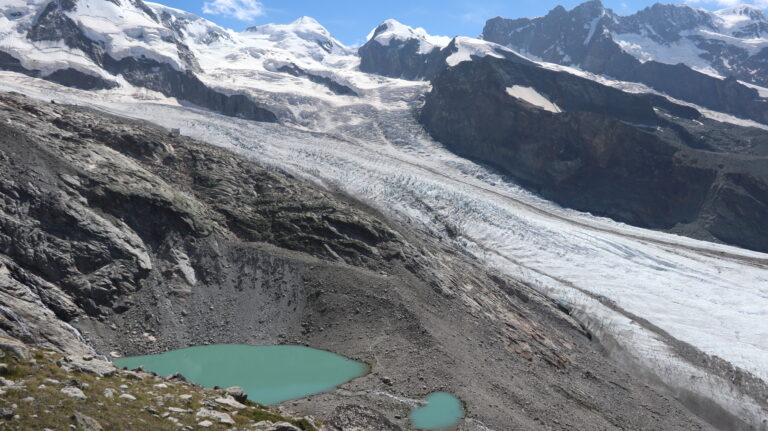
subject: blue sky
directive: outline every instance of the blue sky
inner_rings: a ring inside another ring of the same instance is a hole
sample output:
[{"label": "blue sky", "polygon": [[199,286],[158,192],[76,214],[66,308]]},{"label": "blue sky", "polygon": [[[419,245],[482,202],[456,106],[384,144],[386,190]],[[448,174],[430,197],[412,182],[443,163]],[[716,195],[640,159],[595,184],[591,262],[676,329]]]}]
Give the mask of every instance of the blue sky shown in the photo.
[{"label": "blue sky", "polygon": [[[241,30],[249,26],[273,22],[286,23],[305,15],[316,19],[333,33],[336,38],[348,45],[362,44],[368,32],[385,19],[392,18],[415,27],[424,27],[430,34],[452,36],[460,35],[476,36],[481,33],[485,20],[497,16],[516,18],[542,15],[559,4],[569,9],[579,4],[584,0],[361,0],[152,0],[177,8],[201,15],[225,27]],[[654,3],[648,0],[603,0],[604,4],[619,13],[631,13]],[[768,7],[768,0],[687,0],[686,2],[711,9],[715,9],[742,3],[750,3]],[[680,3],[686,0],[667,0]]]}]

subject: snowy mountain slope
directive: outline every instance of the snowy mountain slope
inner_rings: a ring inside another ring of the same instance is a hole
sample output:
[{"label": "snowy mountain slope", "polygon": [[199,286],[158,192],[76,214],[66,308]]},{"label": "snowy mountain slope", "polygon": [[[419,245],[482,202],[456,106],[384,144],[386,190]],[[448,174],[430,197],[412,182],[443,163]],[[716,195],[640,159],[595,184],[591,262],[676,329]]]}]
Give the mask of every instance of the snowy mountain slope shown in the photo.
[{"label": "snowy mountain slope", "polygon": [[[182,127],[182,132],[250,155],[266,165],[277,167],[331,189],[337,188],[360,198],[386,214],[444,238],[478,258],[562,301],[594,332],[619,359],[656,375],[668,386],[684,392],[694,403],[706,399],[713,400],[744,421],[757,424],[765,414],[766,405],[761,396],[768,374],[765,313],[768,308],[768,255],[635,228],[555,206],[535,197],[487,169],[452,155],[425,136],[413,119],[407,106],[394,110],[382,110],[362,104],[352,108],[339,106],[326,113],[329,119],[318,122],[326,125],[335,124],[325,135],[279,126],[235,120],[172,104],[134,103],[105,94],[101,98],[5,73],[3,89],[17,89],[48,98],[53,91],[60,100],[93,105],[121,115],[149,119],[168,127]],[[415,100],[423,90],[418,87],[382,87],[382,99]],[[679,343],[685,343],[713,357],[703,360]],[[717,357],[744,371],[734,371]],[[471,291],[458,293],[471,301]]]},{"label": "snowy mountain slope", "polygon": [[127,57],[146,57],[172,66],[177,70],[183,70],[191,65],[180,54],[173,32],[157,21],[157,17],[142,2],[90,0],[78,0],[72,2],[37,0],[26,2],[4,2],[0,7],[0,30],[3,34],[0,49],[18,58],[24,67],[49,73],[61,67],[62,59],[73,58],[81,59],[75,65],[93,74],[103,74],[100,56],[107,55],[118,61]]},{"label": "snowy mountain slope", "polygon": [[625,81],[639,82],[677,98],[715,110],[768,124],[766,103],[759,94],[737,80],[764,86],[768,72],[768,51],[763,31],[765,15],[757,9],[746,7],[735,8],[714,13],[684,5],[655,5],[630,16],[622,16],[604,7],[600,1],[594,0],[582,4],[569,11],[559,6],[545,16],[531,19],[507,19],[499,17],[489,20],[484,29],[483,38],[512,48],[543,61],[577,67],[593,73]]},{"label": "snowy mountain slope", "polygon": [[[754,6],[742,5],[713,12],[697,9],[689,11],[687,6],[675,6],[683,8],[677,15],[689,14],[698,17],[693,20],[697,25],[685,26],[675,20],[675,15],[659,6],[647,12],[648,17],[638,17],[638,23],[630,28],[613,30],[612,37],[624,50],[642,61],[653,60],[670,64],[684,63],[699,71],[721,77],[736,76],[758,83],[766,83],[760,73],[765,70],[759,64],[768,54],[762,52],[768,45],[768,18],[762,10]],[[669,30],[667,37],[658,35],[664,31],[655,27],[659,19],[660,15],[677,25],[678,33]]]},{"label": "snowy mountain slope", "polygon": [[452,67],[462,62],[489,56],[517,61],[527,61],[514,52],[500,45],[483,40],[460,36],[453,38],[429,35],[424,29],[408,27],[394,20],[387,20],[371,32],[366,43],[359,50],[361,71],[391,77],[413,80],[429,80],[448,67]]},{"label": "snowy mountain slope", "polygon": [[273,110],[285,121],[302,123],[301,114],[291,106],[299,102],[306,116],[307,100],[297,101],[294,96],[297,90],[309,96],[319,112],[327,104],[356,104],[356,97],[384,85],[400,85],[356,71],[360,61],[355,51],[344,46],[315,20],[305,17],[289,24],[272,24],[250,28],[239,33],[224,29],[209,21],[186,12],[157,4],[125,0],[107,0],[47,1],[37,0],[32,2],[4,2],[0,7],[0,69],[17,71],[70,86],[92,90],[120,87],[122,92],[136,92],[142,97],[155,92],[230,115],[269,121],[276,120]]},{"label": "snowy mountain slope", "polygon": [[[579,65],[584,61],[583,54],[575,51],[568,41],[557,41],[553,24],[567,17],[573,21],[561,29],[566,36],[582,42],[582,46],[589,46],[595,38],[607,37],[640,61],[656,61],[669,64],[683,63],[699,71],[722,77],[731,76],[761,84],[766,78],[764,61],[768,52],[768,18],[762,10],[754,6],[742,5],[713,12],[680,4],[656,4],[629,16],[620,15],[605,7],[597,0],[591,0],[568,12],[560,6],[546,16],[532,19],[510,19],[496,18],[488,22],[484,31],[484,39],[524,49],[549,61],[569,65]],[[548,34],[550,41],[540,40]]]},{"label": "snowy mountain slope", "polygon": [[429,34],[422,28],[413,28],[405,25],[393,19],[389,19],[381,24],[368,35],[367,42],[374,41],[383,46],[388,46],[394,41],[404,43],[414,40],[418,42],[419,47],[418,54],[428,54],[436,49],[442,49],[450,43],[451,38],[443,36],[434,36]]}]

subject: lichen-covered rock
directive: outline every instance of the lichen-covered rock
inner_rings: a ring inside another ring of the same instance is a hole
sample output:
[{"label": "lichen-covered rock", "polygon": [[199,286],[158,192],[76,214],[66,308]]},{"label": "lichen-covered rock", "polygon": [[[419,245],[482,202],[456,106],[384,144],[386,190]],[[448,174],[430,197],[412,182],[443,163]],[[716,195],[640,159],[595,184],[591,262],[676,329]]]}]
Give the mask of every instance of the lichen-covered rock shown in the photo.
[{"label": "lichen-covered rock", "polygon": [[78,431],[103,431],[103,428],[100,423],[96,420],[79,412],[75,412],[72,418],[74,421]]},{"label": "lichen-covered rock", "polygon": [[26,345],[19,340],[7,337],[0,336],[0,351],[3,351],[19,359],[23,360],[27,360],[31,358],[30,350]]}]

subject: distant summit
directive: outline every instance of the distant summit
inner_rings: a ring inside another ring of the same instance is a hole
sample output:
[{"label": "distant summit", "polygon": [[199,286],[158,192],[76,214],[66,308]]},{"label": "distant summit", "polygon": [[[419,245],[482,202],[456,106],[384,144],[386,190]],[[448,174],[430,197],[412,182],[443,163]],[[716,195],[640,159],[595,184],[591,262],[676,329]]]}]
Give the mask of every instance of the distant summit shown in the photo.
[{"label": "distant summit", "polygon": [[422,28],[413,28],[391,19],[385,21],[370,32],[367,43],[359,49],[361,71],[386,76],[411,80],[430,79],[443,70],[461,62],[488,56],[526,61],[511,50],[497,44],[477,39],[462,37],[454,38],[430,35]]}]

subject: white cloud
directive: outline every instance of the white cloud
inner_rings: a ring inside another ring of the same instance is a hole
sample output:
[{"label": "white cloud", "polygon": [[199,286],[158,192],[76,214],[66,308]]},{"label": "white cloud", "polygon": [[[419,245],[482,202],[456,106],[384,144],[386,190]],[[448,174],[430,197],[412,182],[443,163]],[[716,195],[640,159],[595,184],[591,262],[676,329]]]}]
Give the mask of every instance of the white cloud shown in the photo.
[{"label": "white cloud", "polygon": [[235,18],[241,21],[253,21],[256,17],[264,15],[264,8],[261,2],[254,0],[214,0],[209,2],[205,2],[203,6],[203,14],[221,15]]},{"label": "white cloud", "polygon": [[736,6],[742,4],[750,4],[762,8],[768,8],[768,0],[685,0],[685,3],[694,4],[709,5],[723,7],[731,7]]}]

